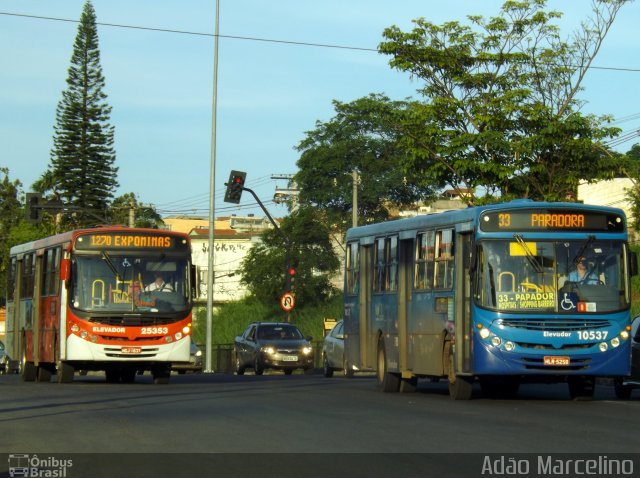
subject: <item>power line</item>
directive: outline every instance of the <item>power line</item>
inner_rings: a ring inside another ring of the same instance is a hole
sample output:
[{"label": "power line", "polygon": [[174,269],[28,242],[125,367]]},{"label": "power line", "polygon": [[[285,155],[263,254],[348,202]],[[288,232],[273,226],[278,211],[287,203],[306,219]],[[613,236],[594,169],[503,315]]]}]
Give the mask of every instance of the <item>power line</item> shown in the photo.
[{"label": "power line", "polygon": [[[372,52],[379,53],[379,50],[375,48],[361,47],[333,44],[274,39],[259,37],[229,35],[217,34],[218,38],[223,38],[237,40],[260,42],[312,47],[337,49]],[[116,28],[142,30],[185,35],[211,37],[216,37],[214,33],[195,32],[191,31],[141,26],[98,22],[96,22],[96,25]],[[57,21],[75,23],[79,23],[79,20],[75,20],[62,18],[24,14],[9,12],[0,12],[1,15],[52,21]],[[640,68],[612,67],[592,66],[588,69],[596,70],[600,70],[626,72],[640,72]],[[570,67],[578,67],[574,65],[566,65]]]},{"label": "power line", "polygon": [[[284,44],[325,48],[378,52],[378,50],[373,48],[357,47],[341,45],[297,41],[273,39],[254,37],[229,35],[217,34],[218,38],[224,38],[238,40],[253,41]],[[96,22],[96,25],[118,28],[151,31],[196,36],[215,37],[216,35],[212,33],[195,32],[191,31],[149,27],[131,25]],[[79,23],[79,20],[23,14],[8,12],[0,12],[0,15],[20,17],[44,20]]]}]

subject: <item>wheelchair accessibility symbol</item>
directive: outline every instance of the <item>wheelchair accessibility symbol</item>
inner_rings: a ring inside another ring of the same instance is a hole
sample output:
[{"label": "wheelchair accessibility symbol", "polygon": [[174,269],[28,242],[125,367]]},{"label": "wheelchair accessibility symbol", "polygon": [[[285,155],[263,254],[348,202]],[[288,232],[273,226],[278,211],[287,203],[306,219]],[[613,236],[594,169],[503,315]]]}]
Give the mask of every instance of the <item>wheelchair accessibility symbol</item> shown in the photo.
[{"label": "wheelchair accessibility symbol", "polygon": [[563,310],[568,311],[576,308],[576,306],[570,297],[569,295],[570,294],[565,292],[563,295],[564,295],[563,299],[560,302],[560,306]]}]

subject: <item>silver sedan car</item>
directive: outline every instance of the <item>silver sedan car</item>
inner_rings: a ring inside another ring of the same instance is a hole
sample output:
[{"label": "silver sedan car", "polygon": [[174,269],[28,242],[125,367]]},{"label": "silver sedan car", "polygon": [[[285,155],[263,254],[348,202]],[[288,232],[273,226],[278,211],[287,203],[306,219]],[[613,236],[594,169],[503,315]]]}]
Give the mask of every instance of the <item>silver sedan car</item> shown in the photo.
[{"label": "silver sedan car", "polygon": [[325,377],[332,377],[335,370],[342,370],[345,376],[350,378],[353,377],[354,371],[353,369],[344,358],[344,344],[343,321],[339,320],[328,335],[325,337],[322,354],[323,358],[323,372]]},{"label": "silver sedan car", "polygon": [[614,379],[614,387],[616,396],[620,399],[629,399],[633,389],[640,388],[640,315],[632,321],[631,335],[632,343],[631,342],[632,353],[631,375],[628,377]]}]

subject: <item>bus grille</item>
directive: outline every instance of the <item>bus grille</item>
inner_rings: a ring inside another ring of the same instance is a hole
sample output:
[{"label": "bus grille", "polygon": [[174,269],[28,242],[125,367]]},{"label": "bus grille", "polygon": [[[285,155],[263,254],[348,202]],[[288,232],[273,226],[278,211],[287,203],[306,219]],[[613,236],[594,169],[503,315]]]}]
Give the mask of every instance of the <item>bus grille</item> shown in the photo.
[{"label": "bus grille", "polygon": [[165,325],[173,323],[177,320],[169,318],[141,317],[91,317],[88,322],[96,324],[115,326],[144,326]]},{"label": "bus grille", "polygon": [[575,319],[562,319],[540,318],[512,318],[508,319],[499,319],[497,324],[506,327],[519,328],[531,330],[551,330],[572,331],[597,329],[610,327],[611,323],[607,320],[597,319],[593,320]]}]

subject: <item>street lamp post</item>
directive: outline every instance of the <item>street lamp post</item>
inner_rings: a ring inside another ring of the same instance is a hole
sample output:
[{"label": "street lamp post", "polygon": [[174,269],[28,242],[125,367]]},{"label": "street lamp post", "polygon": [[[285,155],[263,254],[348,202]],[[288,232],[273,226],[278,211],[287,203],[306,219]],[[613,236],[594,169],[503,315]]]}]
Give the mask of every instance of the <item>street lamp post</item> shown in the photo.
[{"label": "street lamp post", "polygon": [[213,330],[212,323],[214,284],[214,240],[215,218],[215,176],[216,154],[217,87],[218,69],[218,49],[219,27],[219,0],[216,0],[214,48],[213,88],[212,101],[211,155],[210,160],[210,192],[209,215],[209,250],[207,280],[207,300],[206,323],[206,355],[205,372],[209,373],[213,372],[212,359],[212,334]]}]

